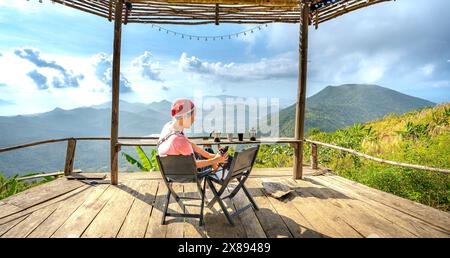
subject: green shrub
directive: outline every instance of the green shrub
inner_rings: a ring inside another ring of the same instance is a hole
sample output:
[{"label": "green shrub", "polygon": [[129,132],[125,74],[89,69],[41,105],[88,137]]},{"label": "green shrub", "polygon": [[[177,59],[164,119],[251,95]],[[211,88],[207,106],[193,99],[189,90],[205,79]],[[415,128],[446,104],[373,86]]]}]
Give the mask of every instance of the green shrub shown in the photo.
[{"label": "green shrub", "polygon": [[[18,181],[17,179],[17,175],[7,178],[0,171],[0,200],[8,197],[17,193],[21,192],[38,185],[54,180],[54,177],[44,177],[40,180],[36,181],[36,180],[30,182],[22,181]],[[26,175],[26,176],[38,174],[39,173],[31,173]]]}]

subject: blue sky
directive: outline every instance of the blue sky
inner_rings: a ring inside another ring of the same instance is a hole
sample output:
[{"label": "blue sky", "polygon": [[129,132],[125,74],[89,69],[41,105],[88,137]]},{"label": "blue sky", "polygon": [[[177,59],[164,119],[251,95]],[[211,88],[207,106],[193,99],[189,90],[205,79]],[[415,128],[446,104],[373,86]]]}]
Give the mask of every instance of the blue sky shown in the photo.
[{"label": "blue sky", "polygon": [[[450,20],[447,15],[450,5],[450,0],[398,0],[362,9],[335,19],[319,26],[318,30],[310,29],[309,73],[307,95],[313,95],[326,86],[350,83],[365,83],[376,84],[436,102],[450,102]],[[121,99],[133,102],[146,102],[204,95],[236,95],[254,97],[271,97],[280,98],[282,103],[294,102],[297,87],[298,25],[271,24],[246,36],[220,41],[202,41],[182,39],[159,31],[149,25],[130,24],[123,26],[122,59],[122,89]],[[11,115],[44,112],[59,107],[67,109],[103,103],[110,100],[110,77],[113,30],[113,24],[104,19],[44,0],[42,4],[35,0],[0,0],[0,115]],[[170,29],[188,34],[215,36],[238,32],[253,27],[252,25],[210,25],[206,26],[164,26]]]}]

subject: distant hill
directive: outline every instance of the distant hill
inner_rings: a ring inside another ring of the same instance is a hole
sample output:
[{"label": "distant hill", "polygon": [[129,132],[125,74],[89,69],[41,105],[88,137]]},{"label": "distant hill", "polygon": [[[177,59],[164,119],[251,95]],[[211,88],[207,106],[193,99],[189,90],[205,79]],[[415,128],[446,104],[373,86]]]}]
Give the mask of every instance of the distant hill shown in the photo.
[{"label": "distant hill", "polygon": [[[313,128],[319,128],[323,131],[331,131],[357,123],[362,123],[378,119],[388,114],[394,113],[401,114],[416,109],[435,106],[435,103],[422,99],[414,97],[383,87],[375,85],[355,84],[348,84],[339,86],[328,86],[318,93],[308,98],[306,102],[306,111],[305,126],[306,130]],[[287,108],[280,111],[280,134],[284,136],[293,136],[294,132],[295,108],[295,104]]]},{"label": "distant hill", "polygon": [[[147,110],[159,111],[161,113],[166,114],[170,114],[171,102],[164,100],[157,102],[152,102],[147,104],[145,103],[131,103],[126,101],[120,100],[119,105],[121,111],[125,111],[135,113],[145,112]],[[111,103],[110,101],[98,105],[90,106],[91,108],[100,109],[111,109]]]}]

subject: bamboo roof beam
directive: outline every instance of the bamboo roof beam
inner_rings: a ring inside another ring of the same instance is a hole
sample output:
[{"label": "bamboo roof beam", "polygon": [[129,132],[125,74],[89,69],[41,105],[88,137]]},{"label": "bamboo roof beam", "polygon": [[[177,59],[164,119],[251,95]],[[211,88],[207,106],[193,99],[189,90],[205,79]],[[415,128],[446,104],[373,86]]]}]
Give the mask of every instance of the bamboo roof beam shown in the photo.
[{"label": "bamboo roof beam", "polygon": [[[320,0],[150,0],[127,0],[123,2],[128,6],[122,10],[122,23],[145,23],[168,24],[180,24],[193,25],[213,23],[218,24],[223,21],[225,23],[254,23],[258,24],[263,23],[277,22],[284,23],[298,23],[301,12],[301,4],[306,3],[310,5],[311,17],[311,21],[316,27],[321,23],[340,16],[346,13],[365,7],[390,0],[330,0],[326,1]],[[106,18],[111,21],[114,20],[115,12],[115,0],[53,0],[57,3]],[[179,22],[183,20],[176,17],[188,17],[189,22]],[[173,19],[168,19],[168,17],[173,17]]]}]

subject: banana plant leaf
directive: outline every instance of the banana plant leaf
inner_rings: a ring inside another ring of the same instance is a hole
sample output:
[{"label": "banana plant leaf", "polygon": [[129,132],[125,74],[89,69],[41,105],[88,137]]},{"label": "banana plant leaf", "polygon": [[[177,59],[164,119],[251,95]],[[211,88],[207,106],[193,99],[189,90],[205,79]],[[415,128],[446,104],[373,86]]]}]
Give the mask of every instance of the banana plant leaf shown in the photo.
[{"label": "banana plant leaf", "polygon": [[131,165],[135,165],[136,166],[142,171],[148,171],[142,164],[131,156],[126,153],[122,153],[122,154],[125,158]]},{"label": "banana plant leaf", "polygon": [[144,171],[152,171],[153,169],[153,165],[151,161],[140,146],[136,146],[136,150],[142,163],[146,170]]},{"label": "banana plant leaf", "polygon": [[158,171],[160,170],[159,167],[156,157],[158,154],[156,149],[152,149],[151,156],[152,158],[151,159],[155,170]]}]

